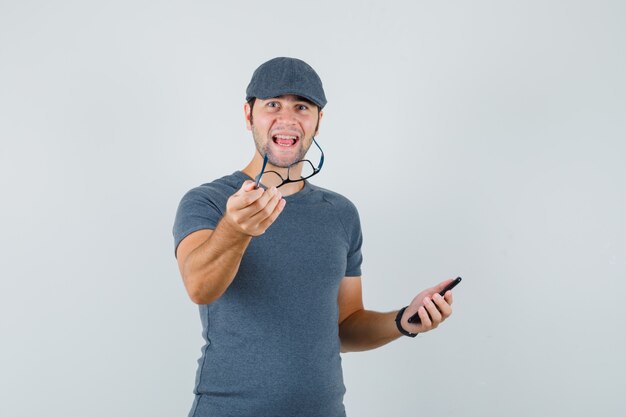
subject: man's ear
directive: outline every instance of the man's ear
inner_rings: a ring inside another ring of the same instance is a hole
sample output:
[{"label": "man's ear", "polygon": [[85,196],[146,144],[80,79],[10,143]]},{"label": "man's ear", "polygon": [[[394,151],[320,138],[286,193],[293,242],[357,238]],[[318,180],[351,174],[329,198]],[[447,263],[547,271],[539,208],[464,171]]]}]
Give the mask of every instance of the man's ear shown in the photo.
[{"label": "man's ear", "polygon": [[324,112],[322,111],[320,111],[318,115],[318,119],[317,128],[315,133],[314,136],[317,136],[319,131],[319,125],[322,119]]},{"label": "man's ear", "polygon": [[244,105],[244,113],[246,122],[246,126],[247,130],[252,130],[252,117],[250,104],[247,101]]}]

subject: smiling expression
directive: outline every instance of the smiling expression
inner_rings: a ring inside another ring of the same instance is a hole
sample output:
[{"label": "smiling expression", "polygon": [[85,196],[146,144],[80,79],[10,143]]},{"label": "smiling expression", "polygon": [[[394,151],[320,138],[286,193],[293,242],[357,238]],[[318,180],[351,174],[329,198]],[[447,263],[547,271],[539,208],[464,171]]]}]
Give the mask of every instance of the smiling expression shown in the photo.
[{"label": "smiling expression", "polygon": [[318,108],[312,103],[300,97],[292,95],[287,95],[265,100],[257,99],[250,114],[250,106],[247,102],[245,106],[247,128],[252,131],[256,147],[261,156],[268,155],[268,163],[280,168],[286,168],[303,158],[312,143],[312,138],[316,134],[323,112],[318,112]]}]

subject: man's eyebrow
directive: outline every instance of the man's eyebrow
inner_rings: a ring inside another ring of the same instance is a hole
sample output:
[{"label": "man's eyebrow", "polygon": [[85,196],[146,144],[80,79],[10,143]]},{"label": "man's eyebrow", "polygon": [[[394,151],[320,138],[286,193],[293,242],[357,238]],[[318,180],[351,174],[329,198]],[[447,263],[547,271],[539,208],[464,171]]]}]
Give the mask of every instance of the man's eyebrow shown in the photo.
[{"label": "man's eyebrow", "polygon": [[304,98],[297,98],[297,99],[293,101],[298,104],[303,103],[305,103],[311,106],[315,106],[315,104],[309,100]]},{"label": "man's eyebrow", "polygon": [[309,100],[303,97],[299,96],[293,96],[296,98],[290,99],[285,98],[289,95],[281,95],[283,96],[278,96],[271,98],[267,99],[265,99],[269,101],[273,99],[281,99],[286,100],[290,102],[297,103],[304,103],[308,104],[312,106],[316,106],[316,104]]}]

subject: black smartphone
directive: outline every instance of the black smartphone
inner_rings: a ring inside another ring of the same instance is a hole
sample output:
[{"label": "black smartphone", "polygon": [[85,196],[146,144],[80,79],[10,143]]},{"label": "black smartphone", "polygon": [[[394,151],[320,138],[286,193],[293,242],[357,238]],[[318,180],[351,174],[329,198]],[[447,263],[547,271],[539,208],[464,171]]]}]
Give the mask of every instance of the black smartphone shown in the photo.
[{"label": "black smartphone", "polygon": [[[443,290],[439,293],[442,297],[447,291],[452,289],[461,282],[462,278],[458,277],[454,280],[443,289]],[[408,319],[409,324],[410,323],[419,324],[421,321],[419,316],[418,313],[416,313]]]}]

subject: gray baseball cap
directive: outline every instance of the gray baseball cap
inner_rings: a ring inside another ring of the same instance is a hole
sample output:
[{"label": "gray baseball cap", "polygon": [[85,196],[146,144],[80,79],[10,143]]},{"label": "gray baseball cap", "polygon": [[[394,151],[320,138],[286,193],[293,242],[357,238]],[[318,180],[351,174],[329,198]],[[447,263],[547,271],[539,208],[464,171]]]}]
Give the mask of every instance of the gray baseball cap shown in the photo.
[{"label": "gray baseball cap", "polygon": [[266,99],[288,94],[300,96],[309,100],[315,104],[321,109],[325,106],[327,102],[320,77],[316,73],[313,68],[303,61],[295,58],[283,57],[277,57],[266,62],[259,66],[254,72],[251,80],[246,90],[246,102],[255,97],[261,99]]}]

